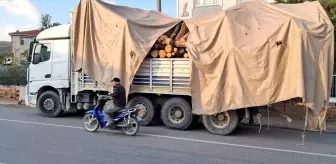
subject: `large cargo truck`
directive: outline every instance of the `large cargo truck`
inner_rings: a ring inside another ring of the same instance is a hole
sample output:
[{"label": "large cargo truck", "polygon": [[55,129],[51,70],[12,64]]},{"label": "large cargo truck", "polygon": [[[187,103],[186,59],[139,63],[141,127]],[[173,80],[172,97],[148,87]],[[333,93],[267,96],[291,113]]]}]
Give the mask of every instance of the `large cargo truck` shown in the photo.
[{"label": "large cargo truck", "polygon": [[[209,132],[214,134],[227,135],[234,131],[245,114],[252,122],[252,115],[257,114],[257,106],[268,106],[274,103],[300,98],[300,103],[314,111],[315,116],[319,116],[321,109],[327,108],[331,89],[334,52],[334,28],[325,12],[319,3],[311,2],[298,5],[272,5],[257,1],[243,3],[219,13],[195,19],[182,21],[173,19],[160,13],[113,5],[94,0],[81,0],[75,10],[72,25],[60,25],[42,31],[30,45],[27,93],[26,104],[37,108],[42,115],[49,117],[56,117],[68,110],[86,111],[96,103],[98,95],[106,94],[112,89],[100,84],[109,82],[110,76],[120,75],[124,79],[132,79],[124,83],[128,93],[128,106],[143,105],[140,114],[142,118],[141,125],[149,125],[155,119],[160,119],[169,129],[187,130],[193,122],[201,121]],[[191,58],[169,58],[168,53],[172,56],[173,45],[185,49],[180,54]],[[164,44],[164,50],[156,47],[156,43]],[[176,23],[185,23],[184,28]],[[91,74],[97,81],[85,74]],[[250,10],[250,8],[260,8],[260,10]],[[193,115],[193,113],[207,115]],[[313,12],[306,14],[308,10]]]},{"label": "large cargo truck", "polygon": [[[61,115],[64,111],[71,110],[84,111],[90,109],[95,103],[99,94],[106,94],[110,89],[102,87],[90,77],[78,72],[71,70],[71,30],[70,25],[60,25],[42,31],[30,45],[29,58],[31,63],[27,72],[28,76],[27,95],[26,104],[30,106],[35,106],[42,115],[48,117],[56,117]],[[189,59],[177,58],[168,58],[164,59],[156,58],[151,58],[144,60],[137,72],[130,87],[130,92],[128,96],[128,106],[142,105],[146,108],[140,112],[142,118],[141,125],[148,125],[156,118],[161,119],[165,126],[172,129],[185,130],[189,128],[193,121],[201,120],[201,117],[192,115]],[[236,110],[221,113],[214,116],[204,116],[202,121],[210,132],[217,134],[229,134],[237,127],[239,120]]]}]

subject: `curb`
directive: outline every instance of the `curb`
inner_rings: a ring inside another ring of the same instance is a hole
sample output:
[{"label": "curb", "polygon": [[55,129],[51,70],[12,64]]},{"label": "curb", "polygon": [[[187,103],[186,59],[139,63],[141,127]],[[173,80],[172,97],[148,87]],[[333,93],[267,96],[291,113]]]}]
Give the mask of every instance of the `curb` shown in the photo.
[{"label": "curb", "polygon": [[[303,131],[304,130],[299,128],[293,127],[287,127],[276,125],[269,125],[270,128],[286,129],[291,130],[299,130]],[[251,126],[259,128],[259,125],[255,124],[240,123],[240,124],[248,126]],[[330,130],[325,130],[327,131],[322,131],[322,133],[336,133],[336,130],[332,131]],[[262,125],[262,128],[266,128],[269,126],[265,125]],[[312,132],[321,132],[319,131],[313,131],[307,130],[305,131]]]}]

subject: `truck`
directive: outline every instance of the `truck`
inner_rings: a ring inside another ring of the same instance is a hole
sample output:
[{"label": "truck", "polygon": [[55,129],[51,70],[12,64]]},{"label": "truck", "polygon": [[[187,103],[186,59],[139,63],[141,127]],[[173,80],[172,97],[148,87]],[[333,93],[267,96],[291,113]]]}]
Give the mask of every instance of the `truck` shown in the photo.
[{"label": "truck", "polygon": [[[41,32],[30,45],[29,56],[30,65],[27,71],[26,105],[36,107],[41,115],[48,117],[56,117],[61,116],[64,111],[74,110],[81,112],[88,110],[95,104],[99,95],[105,94],[110,90],[101,86],[90,77],[77,71],[71,70],[71,40],[70,24],[52,27]],[[172,129],[185,130],[189,128],[193,122],[199,122],[200,117],[192,114],[191,99],[190,76],[189,59],[177,58],[164,59],[156,58],[144,59],[141,66],[138,70],[133,80],[128,97],[128,106],[142,105],[143,109],[140,113],[142,120],[140,124],[145,126],[160,118],[165,126]],[[203,122],[210,132],[218,134],[228,134],[232,132],[238,124],[238,116],[237,111],[233,110],[212,116],[204,116]]]},{"label": "truck", "polygon": [[[244,17],[234,7],[221,13],[200,19],[191,20],[189,24],[194,33],[190,32],[191,39],[187,42],[203,48],[203,51],[196,51],[194,47],[188,49],[194,49],[194,55],[198,60],[205,59],[204,66],[210,61],[218,67],[207,72],[216,83],[211,92],[221,91],[215,95],[207,94],[211,100],[202,103],[204,110],[212,99],[219,104],[208,108],[215,113],[195,115],[192,107],[197,97],[192,98],[192,69],[189,58],[145,58],[132,76],[132,81],[129,87],[127,107],[142,106],[140,114],[142,120],[140,124],[144,126],[149,125],[155,120],[161,120],[167,128],[179,130],[188,130],[194,122],[202,122],[206,129],[211,133],[219,135],[228,135],[234,131],[245,115],[252,122],[253,115],[258,113],[258,106],[264,106],[294,98],[309,98],[307,102],[318,113],[323,104],[328,101],[331,85],[333,62],[328,58],[333,58],[333,26],[327,16],[321,21],[320,14],[324,14],[318,3],[305,3],[300,6],[293,4],[293,8],[303,9],[307,6],[314,5],[314,17],[308,17],[302,12],[279,5],[275,12],[288,13],[297,11],[297,14],[282,15],[283,19],[269,27],[269,22],[255,23],[259,21],[254,14],[249,14],[250,4],[266,9],[259,12],[264,12],[276,6],[257,1],[251,1],[235,7],[247,10]],[[147,36],[129,39],[128,43],[136,44],[151,40],[160,40],[156,37],[146,35],[157,28],[155,21],[165,19],[161,25],[172,25],[178,21],[158,13],[109,5],[100,1],[87,0],[80,2],[81,6],[78,13],[83,15],[77,17],[77,23],[52,27],[40,32],[30,46],[28,59],[30,63],[27,73],[28,83],[26,89],[26,105],[35,106],[44,117],[57,117],[66,111],[74,110],[81,112],[91,109],[96,103],[99,95],[107,94],[111,90],[80,70],[72,70],[73,58],[74,39],[72,27],[79,26],[81,34],[89,34],[76,43],[83,47],[87,45],[84,38],[90,38],[99,35],[108,43],[106,47],[111,47],[112,43],[121,43],[112,38],[111,44],[109,39],[130,30],[130,26],[122,26],[134,18],[132,33],[127,33],[128,38],[131,34],[135,37],[142,34]],[[294,22],[289,21],[285,25],[296,24],[288,28],[282,25],[293,17],[303,24],[316,21],[324,22],[322,27],[326,29],[322,32],[314,26],[299,26]],[[94,6],[101,11],[106,9],[113,10],[99,14],[91,11],[90,6]],[[320,52],[320,63],[312,62],[311,56],[316,57],[316,52]],[[267,15],[267,20],[276,20],[275,16],[266,12],[261,14]],[[261,39],[254,42],[249,41],[265,32]],[[269,30],[276,28],[283,29],[282,33],[275,33]],[[226,56],[230,56],[231,65],[224,61]],[[307,92],[306,88],[315,88],[314,92]],[[251,21],[245,21],[245,16],[251,16]],[[126,54],[123,50],[119,49],[118,55]],[[231,78],[235,79],[231,83],[223,84]],[[201,89],[207,88],[206,84],[214,83],[203,83]],[[325,39],[319,35],[324,35],[326,40],[317,42],[318,39]],[[100,51],[98,43],[93,49]],[[288,38],[295,36],[291,33],[296,33],[300,37]],[[286,92],[286,88],[291,88],[292,92]],[[99,28],[104,28],[100,31],[91,31]],[[93,25],[88,30],[86,24]],[[204,58],[196,55],[203,55],[210,58]],[[137,46],[138,49],[149,46]],[[160,30],[160,35],[167,31]],[[212,30],[218,33],[207,33]],[[107,21],[113,21],[108,26]],[[313,68],[305,65],[315,65]],[[200,107],[194,105],[194,110]],[[136,56],[132,52],[129,56]],[[104,21],[98,22],[102,17]],[[232,26],[240,28],[227,28]],[[312,79],[317,81],[309,83]],[[212,22],[207,22],[210,17]],[[171,40],[165,43],[170,44]],[[245,25],[241,26],[242,21]],[[303,45],[299,43],[308,43]]]}]

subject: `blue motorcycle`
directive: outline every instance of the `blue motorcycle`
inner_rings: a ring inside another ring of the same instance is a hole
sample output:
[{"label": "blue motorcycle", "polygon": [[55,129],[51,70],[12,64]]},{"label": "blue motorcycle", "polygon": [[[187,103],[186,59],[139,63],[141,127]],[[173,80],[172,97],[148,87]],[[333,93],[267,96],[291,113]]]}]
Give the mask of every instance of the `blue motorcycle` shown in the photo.
[{"label": "blue motorcycle", "polygon": [[[141,121],[141,117],[138,114],[141,109],[141,107],[137,106],[133,108],[127,108],[119,110],[115,115],[114,119],[113,117],[114,122],[114,126],[110,128],[111,127],[107,128],[111,130],[116,129],[121,129],[123,133],[127,135],[134,136],[139,130],[139,121]],[[86,112],[86,114],[83,118],[84,122],[84,129],[90,132],[94,132],[98,130],[100,126],[100,128],[105,128],[107,123],[107,121],[104,117],[103,113],[102,112],[104,105],[105,104],[107,100],[105,99],[99,99],[97,105],[91,110]]]}]

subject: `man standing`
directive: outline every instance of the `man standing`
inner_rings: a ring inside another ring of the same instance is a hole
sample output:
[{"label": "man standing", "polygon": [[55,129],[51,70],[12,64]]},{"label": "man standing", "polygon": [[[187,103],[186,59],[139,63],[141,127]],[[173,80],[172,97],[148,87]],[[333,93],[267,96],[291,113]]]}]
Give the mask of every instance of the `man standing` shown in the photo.
[{"label": "man standing", "polygon": [[114,124],[113,119],[115,115],[115,111],[116,112],[126,106],[126,99],[125,88],[121,85],[120,84],[120,80],[119,78],[115,78],[111,81],[113,89],[111,94],[110,92],[108,96],[112,97],[112,101],[110,105],[106,104],[108,106],[104,107],[103,113],[105,118],[106,117],[108,121],[107,125],[107,127]]}]

